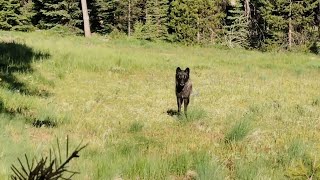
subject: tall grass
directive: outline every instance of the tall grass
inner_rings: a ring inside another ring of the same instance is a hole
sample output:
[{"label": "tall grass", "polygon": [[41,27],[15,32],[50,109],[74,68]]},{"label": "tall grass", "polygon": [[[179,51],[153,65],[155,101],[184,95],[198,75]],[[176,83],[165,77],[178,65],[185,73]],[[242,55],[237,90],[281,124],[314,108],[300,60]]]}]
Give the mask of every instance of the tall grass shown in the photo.
[{"label": "tall grass", "polygon": [[245,138],[248,134],[252,128],[251,127],[252,115],[246,115],[245,117],[241,119],[233,125],[230,130],[226,133],[225,138],[225,142],[228,143],[236,142],[241,140]]},{"label": "tall grass", "polygon": [[[1,116],[0,125],[0,174],[4,179],[9,176],[11,163],[25,153],[32,155],[46,152],[56,139],[68,136],[76,142],[89,142],[89,146],[82,152],[82,157],[72,167],[80,171],[79,179],[185,179],[189,178],[204,179],[277,179],[303,177],[317,178],[319,133],[319,69],[317,65],[320,61],[319,56],[289,52],[265,53],[238,49],[230,50],[219,47],[188,47],[175,44],[140,41],[132,39],[113,39],[96,35],[89,39],[73,36],[60,36],[44,31],[31,33],[9,32],[0,32],[0,42],[16,42],[28,52],[50,54],[42,58],[31,57],[23,67],[29,71],[22,71],[17,64],[4,64],[11,71],[2,71],[0,83]],[[192,96],[187,116],[175,116],[166,112],[176,110],[175,83],[175,70],[177,66],[190,68],[194,91]],[[20,55],[19,60],[26,60]]]}]

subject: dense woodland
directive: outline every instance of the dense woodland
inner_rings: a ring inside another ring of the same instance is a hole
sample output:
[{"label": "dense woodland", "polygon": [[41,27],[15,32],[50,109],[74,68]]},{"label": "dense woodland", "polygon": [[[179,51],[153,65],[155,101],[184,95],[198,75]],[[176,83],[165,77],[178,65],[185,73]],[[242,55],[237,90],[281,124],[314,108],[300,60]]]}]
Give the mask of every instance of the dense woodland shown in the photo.
[{"label": "dense woodland", "polygon": [[[241,47],[250,49],[271,50],[277,50],[282,49],[318,52],[320,44],[320,0],[202,0],[87,0],[91,32],[104,35],[109,34],[114,36],[125,35],[140,39],[153,41],[160,40],[190,44],[218,44],[230,47]],[[48,29],[77,34],[83,34],[83,21],[80,0],[0,0],[0,30],[30,31]]]}]

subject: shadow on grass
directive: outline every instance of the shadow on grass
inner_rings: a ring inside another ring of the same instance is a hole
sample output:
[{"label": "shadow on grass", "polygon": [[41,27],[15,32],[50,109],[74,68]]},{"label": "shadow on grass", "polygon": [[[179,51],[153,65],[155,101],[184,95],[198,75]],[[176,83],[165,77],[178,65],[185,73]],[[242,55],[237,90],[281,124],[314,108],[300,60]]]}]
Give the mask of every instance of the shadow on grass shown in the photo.
[{"label": "shadow on grass", "polygon": [[175,116],[176,115],[177,116],[178,115],[178,111],[177,110],[169,109],[168,108],[167,113],[169,116]]},{"label": "shadow on grass", "polygon": [[32,124],[33,126],[38,128],[42,127],[46,127],[50,128],[58,126],[57,125],[57,123],[50,119],[41,120],[39,119],[35,119]]},{"label": "shadow on grass", "polygon": [[[31,89],[23,82],[17,78],[16,74],[21,73],[27,76],[33,72],[32,63],[38,61],[44,60],[49,58],[50,54],[45,52],[37,51],[30,47],[24,44],[18,43],[13,41],[11,42],[0,42],[0,87],[6,90],[15,92],[24,95],[45,97],[49,95],[49,92],[39,91],[36,89]],[[28,111],[28,107],[21,107],[20,104],[17,108],[13,108],[6,107],[6,105],[0,98],[0,112],[13,116],[20,115],[24,116],[24,111]],[[37,127],[45,126],[52,127],[56,125],[49,121],[42,121],[35,119],[33,125]]]},{"label": "shadow on grass", "polygon": [[[0,42],[0,86],[4,87],[10,90],[16,91],[22,94],[31,95],[36,95],[40,96],[44,95],[32,90],[28,89],[25,83],[22,82],[13,74],[18,73],[32,73],[33,71],[31,64],[32,62],[47,59],[51,56],[47,52],[36,51],[32,48],[27,46],[27,45],[14,42]],[[43,94],[48,95],[48,92]]]},{"label": "shadow on grass", "polygon": [[207,116],[207,112],[203,109],[199,107],[194,107],[196,108],[189,108],[187,114],[183,113],[185,112],[178,113],[177,110],[169,109],[167,110],[167,114],[170,116],[176,116],[178,121],[182,123],[184,123],[196,121],[200,120]]}]

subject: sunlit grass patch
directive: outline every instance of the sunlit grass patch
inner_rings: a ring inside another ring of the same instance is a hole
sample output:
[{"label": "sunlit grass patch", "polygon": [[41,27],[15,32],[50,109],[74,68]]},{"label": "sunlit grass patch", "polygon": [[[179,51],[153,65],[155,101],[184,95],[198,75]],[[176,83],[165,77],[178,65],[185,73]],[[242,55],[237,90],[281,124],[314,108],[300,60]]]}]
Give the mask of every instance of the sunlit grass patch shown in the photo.
[{"label": "sunlit grass patch", "polygon": [[143,123],[139,121],[134,121],[136,122],[131,123],[129,130],[129,132],[133,133],[141,131],[144,126],[144,124]]},{"label": "sunlit grass patch", "polygon": [[236,122],[226,134],[225,137],[225,142],[228,143],[236,142],[241,140],[245,138],[249,133],[252,129],[252,121],[254,117],[253,116],[253,115],[248,114],[250,115],[246,115],[241,119]]},{"label": "sunlit grass patch", "polygon": [[250,160],[242,159],[237,160],[235,167],[235,179],[268,179],[273,177],[277,177],[281,179],[279,176],[278,172],[273,170],[274,169],[270,169],[270,167],[272,164],[265,159],[261,157],[257,158],[259,159]]},{"label": "sunlit grass patch", "polygon": [[198,152],[200,153],[197,153],[194,159],[195,164],[194,166],[197,173],[199,179],[208,180],[213,179],[222,180],[226,178],[227,178],[227,172],[226,168],[223,164],[223,163],[219,161],[216,157],[212,156],[211,157],[208,153],[202,152]]},{"label": "sunlit grass patch", "polygon": [[290,167],[287,169],[286,176],[287,177],[291,179],[305,179],[303,178],[312,179],[319,179],[320,177],[320,165],[316,158],[315,157],[307,156],[303,159],[300,159],[292,163]]},{"label": "sunlit grass patch", "polygon": [[146,179],[163,179],[172,178],[195,179],[212,179],[210,178],[218,179],[222,179],[226,178],[226,171],[224,167],[213,157],[211,157],[208,153],[202,152],[194,152],[190,153],[173,154],[169,157],[153,156],[155,155],[142,156],[132,159],[134,163],[130,163],[125,172],[125,177],[132,177]]},{"label": "sunlit grass patch", "polygon": [[287,148],[287,153],[282,155],[285,160],[287,161],[286,168],[286,177],[290,178],[290,179],[311,178],[316,178],[316,179],[320,178],[320,164],[317,159],[314,151],[306,144],[300,140],[298,139],[294,139],[289,145],[288,150]]},{"label": "sunlit grass patch", "polygon": [[307,146],[302,142],[298,139],[294,139],[289,145],[288,150],[287,148],[287,153],[289,160],[297,159],[302,158],[306,155],[306,153],[308,150]]},{"label": "sunlit grass patch", "polygon": [[198,107],[192,107],[188,109],[187,114],[181,113],[178,117],[178,121],[184,123],[196,121],[198,121],[206,117],[207,116],[207,112],[203,109]]},{"label": "sunlit grass patch", "polygon": [[289,142],[288,143],[286,149],[280,151],[277,156],[277,160],[281,166],[287,167],[291,165],[294,162],[302,160],[306,158],[308,158],[308,154],[310,150],[306,144],[299,139],[294,139]]},{"label": "sunlit grass patch", "polygon": [[318,69],[319,71],[320,67],[320,61],[318,60],[313,60],[309,62],[308,63],[308,67],[316,69]]}]

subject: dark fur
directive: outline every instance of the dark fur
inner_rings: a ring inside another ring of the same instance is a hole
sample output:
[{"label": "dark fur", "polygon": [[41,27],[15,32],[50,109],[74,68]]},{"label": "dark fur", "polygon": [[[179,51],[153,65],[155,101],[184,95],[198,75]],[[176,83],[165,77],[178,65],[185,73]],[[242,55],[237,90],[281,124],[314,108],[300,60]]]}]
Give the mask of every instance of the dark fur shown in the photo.
[{"label": "dark fur", "polygon": [[190,95],[192,91],[192,83],[190,79],[190,69],[188,68],[184,69],[186,70],[181,70],[180,67],[177,67],[176,72],[176,91],[178,110],[178,114],[180,114],[181,110],[181,106],[184,102],[184,108],[185,116],[187,113],[187,107],[189,103],[190,99]]}]

